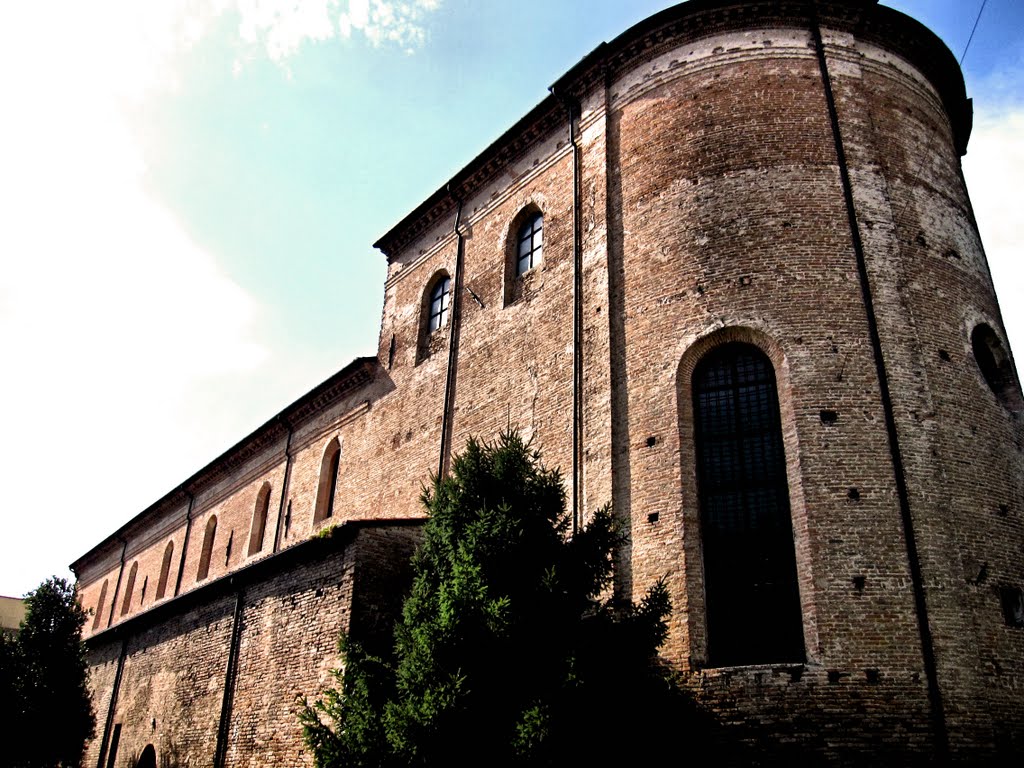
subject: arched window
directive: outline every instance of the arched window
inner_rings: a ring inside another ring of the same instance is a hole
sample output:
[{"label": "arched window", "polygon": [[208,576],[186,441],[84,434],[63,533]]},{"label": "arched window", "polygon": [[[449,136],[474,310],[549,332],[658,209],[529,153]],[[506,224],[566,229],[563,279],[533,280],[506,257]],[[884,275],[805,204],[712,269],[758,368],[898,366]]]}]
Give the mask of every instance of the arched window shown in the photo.
[{"label": "arched window", "polygon": [[715,666],[804,661],[805,656],[788,488],[774,370],[767,356],[754,345],[733,342],[713,349],[695,366],[692,383],[708,638],[708,662]]},{"label": "arched window", "polygon": [[520,276],[539,264],[542,258],[543,236],[543,216],[539,211],[531,214],[518,229],[517,235],[516,258],[516,276]]},{"label": "arched window", "polygon": [[335,495],[337,490],[337,486],[340,462],[340,443],[336,437],[329,444],[324,453],[321,465],[317,499],[314,517],[314,524],[333,516]]},{"label": "arched window", "polygon": [[126,584],[121,610],[122,617],[127,614],[131,607],[134,588],[138,570],[138,564],[137,561],[132,564]]},{"label": "arched window", "polygon": [[271,487],[268,482],[264,482],[258,494],[253,516],[248,552],[250,556],[261,551],[263,547],[265,528],[269,510]]},{"label": "arched window", "polygon": [[100,593],[93,621],[92,628],[94,631],[99,628],[104,607],[108,585],[108,581],[105,579],[101,587]]},{"label": "arched window", "polygon": [[217,518],[213,514],[209,519],[206,526],[204,536],[200,560],[197,575],[197,581],[202,581],[208,577],[210,564],[217,525]]},{"label": "arched window", "polygon": [[446,275],[438,279],[430,292],[428,323],[428,329],[430,334],[441,328],[447,323],[450,305],[450,289],[451,279]]},{"label": "arched window", "polygon": [[164,551],[158,583],[156,600],[160,600],[165,596],[174,549],[174,543],[171,539],[167,544]]}]

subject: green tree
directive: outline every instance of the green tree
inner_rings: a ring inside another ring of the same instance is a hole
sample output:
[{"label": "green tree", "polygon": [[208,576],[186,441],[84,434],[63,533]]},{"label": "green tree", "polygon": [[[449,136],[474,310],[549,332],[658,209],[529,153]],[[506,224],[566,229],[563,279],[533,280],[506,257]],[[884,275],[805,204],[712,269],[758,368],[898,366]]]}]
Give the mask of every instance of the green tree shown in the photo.
[{"label": "green tree", "polygon": [[86,741],[94,735],[95,720],[87,687],[87,663],[81,634],[87,615],[78,602],[76,587],[62,578],[51,577],[26,596],[26,614],[17,637],[0,641],[0,680],[4,692],[3,715],[10,734],[0,751],[0,765],[21,768],[51,768],[80,765]]},{"label": "green tree", "polygon": [[415,580],[396,628],[394,654],[378,658],[343,637],[344,672],[336,672],[336,685],[301,714],[307,742],[320,768],[339,766],[438,765],[477,759],[492,765],[552,765],[591,759],[606,764],[620,750],[634,759],[656,746],[656,726],[671,722],[673,739],[684,725],[690,708],[655,654],[665,636],[670,605],[665,585],[658,583],[637,606],[608,599],[614,550],[620,539],[610,508],[601,510],[578,534],[569,538],[564,489],[559,472],[543,468],[539,455],[512,432],[491,445],[470,440],[464,452],[453,460],[451,476],[434,480],[422,499],[430,514],[414,564]]}]

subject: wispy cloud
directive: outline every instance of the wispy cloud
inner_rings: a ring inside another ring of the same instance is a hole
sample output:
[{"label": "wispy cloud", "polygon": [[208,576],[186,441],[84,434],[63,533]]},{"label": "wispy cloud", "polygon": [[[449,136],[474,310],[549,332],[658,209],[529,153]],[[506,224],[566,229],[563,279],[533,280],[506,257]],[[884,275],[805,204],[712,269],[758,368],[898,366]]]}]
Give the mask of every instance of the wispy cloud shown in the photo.
[{"label": "wispy cloud", "polygon": [[440,8],[440,0],[306,0],[238,0],[234,7],[240,18],[239,36],[246,43],[260,47],[274,61],[282,63],[307,42],[321,42],[337,37],[346,39],[361,35],[374,47],[393,45],[411,54],[426,42],[428,16]]}]

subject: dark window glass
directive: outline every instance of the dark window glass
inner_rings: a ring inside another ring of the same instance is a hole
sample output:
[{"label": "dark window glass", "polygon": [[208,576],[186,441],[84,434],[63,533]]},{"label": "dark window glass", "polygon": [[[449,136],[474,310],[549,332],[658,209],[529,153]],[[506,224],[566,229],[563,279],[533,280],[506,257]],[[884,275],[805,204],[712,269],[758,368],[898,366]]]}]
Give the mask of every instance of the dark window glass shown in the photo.
[{"label": "dark window glass", "polygon": [[710,352],[698,365],[693,376],[693,391],[707,610],[709,663],[714,666],[803,661],[804,653],[795,557],[778,401],[773,368],[764,353],[750,344],[730,343]]},{"label": "dark window glass", "polygon": [[329,471],[329,478],[330,482],[327,500],[327,507],[325,517],[329,518],[333,516],[334,506],[337,487],[340,463],[340,449],[334,452]]},{"label": "dark window glass", "polygon": [[432,332],[440,328],[446,323],[449,310],[450,296],[450,278],[443,276],[436,284],[431,293],[430,302],[429,330]]},{"label": "dark window glass", "polygon": [[534,213],[522,226],[519,231],[517,241],[517,266],[516,273],[518,277],[540,263],[542,257],[543,235],[543,219],[541,213]]}]

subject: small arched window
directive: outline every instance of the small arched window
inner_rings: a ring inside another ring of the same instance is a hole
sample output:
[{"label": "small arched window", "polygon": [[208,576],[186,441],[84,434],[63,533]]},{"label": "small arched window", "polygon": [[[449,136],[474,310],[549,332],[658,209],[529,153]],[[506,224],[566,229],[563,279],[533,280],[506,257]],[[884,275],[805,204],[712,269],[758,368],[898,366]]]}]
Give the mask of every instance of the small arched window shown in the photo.
[{"label": "small arched window", "polygon": [[104,607],[108,585],[108,581],[105,579],[101,587],[98,601],[93,621],[92,628],[94,631],[99,628]]},{"label": "small arched window", "polygon": [[542,258],[543,242],[543,215],[539,212],[535,212],[528,216],[518,230],[516,252],[516,276],[520,276],[541,263]]},{"label": "small arched window", "polygon": [[197,581],[202,581],[208,577],[210,564],[216,531],[217,525],[217,518],[213,514],[209,519],[205,529],[200,560],[197,575]]},{"label": "small arched window", "polygon": [[314,516],[314,524],[333,516],[340,464],[340,443],[336,437],[328,444],[322,459],[316,506]]},{"label": "small arched window", "polygon": [[254,555],[262,550],[264,541],[265,529],[269,510],[271,487],[268,482],[264,482],[258,494],[254,510],[248,551],[248,555]]},{"label": "small arched window", "polygon": [[156,601],[164,598],[166,591],[174,549],[174,543],[172,539],[167,544],[164,551],[158,583],[156,597]]},{"label": "small arched window", "polygon": [[751,344],[732,342],[713,349],[695,366],[692,385],[707,622],[709,664],[719,666],[803,661],[805,656],[793,536],[779,406],[774,371],[768,356]]},{"label": "small arched window", "polygon": [[447,323],[450,306],[450,291],[451,279],[446,275],[437,280],[430,294],[429,304],[428,329],[431,333],[441,328]]},{"label": "small arched window", "polygon": [[138,570],[138,563],[137,561],[132,564],[126,584],[124,596],[121,609],[121,615],[123,616],[127,614],[131,607],[134,588]]}]

